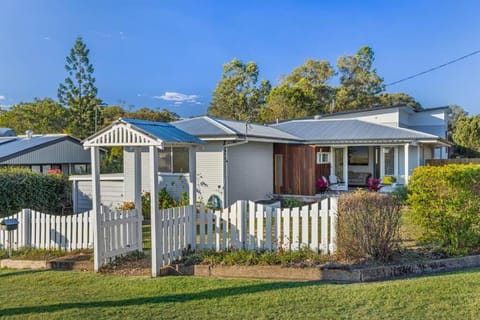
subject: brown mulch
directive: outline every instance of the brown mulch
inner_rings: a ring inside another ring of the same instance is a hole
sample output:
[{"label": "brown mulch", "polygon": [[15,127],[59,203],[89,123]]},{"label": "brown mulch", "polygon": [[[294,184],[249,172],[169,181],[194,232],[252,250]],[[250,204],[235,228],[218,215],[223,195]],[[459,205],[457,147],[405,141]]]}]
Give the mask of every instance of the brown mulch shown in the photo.
[{"label": "brown mulch", "polygon": [[128,257],[128,256],[120,259],[114,263],[104,266],[99,273],[106,274],[125,276],[151,276],[151,256],[145,256],[141,258],[132,257]]}]

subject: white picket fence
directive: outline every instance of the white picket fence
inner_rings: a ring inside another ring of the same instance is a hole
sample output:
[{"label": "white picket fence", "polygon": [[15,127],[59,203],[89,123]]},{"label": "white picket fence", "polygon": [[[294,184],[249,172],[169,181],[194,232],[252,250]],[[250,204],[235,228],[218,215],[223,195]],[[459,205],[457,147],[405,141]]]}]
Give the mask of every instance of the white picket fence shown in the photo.
[{"label": "white picket fence", "polygon": [[[69,251],[93,248],[94,239],[93,212],[91,211],[65,216],[59,216],[47,214],[28,209],[24,209],[17,214],[7,217],[17,219],[19,223],[16,231],[0,231],[0,249],[7,249],[10,241],[13,250],[25,247],[40,249],[59,249]],[[118,212],[114,212],[103,206],[101,224],[103,239],[103,249],[100,255],[106,263],[113,257],[132,251],[142,250],[142,236],[141,229],[142,217],[134,210]],[[9,240],[9,232],[11,236]]]},{"label": "white picket fence", "polygon": [[205,210],[202,206],[196,215],[196,208],[192,206],[180,207],[158,211],[156,230],[158,234],[157,252],[153,254],[153,259],[158,259],[158,266],[164,266],[181,257],[187,248],[208,249],[222,250],[228,248],[234,249],[267,250],[297,250],[306,247],[314,251],[326,254],[334,253],[336,249],[337,198],[332,197],[302,208],[282,209],[259,205],[249,201],[238,201],[232,206],[221,211]]},{"label": "white picket fence", "polygon": [[321,200],[321,202],[299,208],[287,209],[274,208],[257,204],[251,201],[238,201],[232,206],[221,211],[208,211],[200,210],[199,217],[199,224],[196,247],[200,249],[206,248],[219,250],[227,248],[258,250],[277,250],[281,248],[285,250],[296,250],[306,247],[312,250],[326,254],[335,252],[336,234],[336,215],[337,198],[333,197]]},{"label": "white picket fence", "polygon": [[[27,247],[39,249],[61,249],[69,251],[80,249],[93,248],[93,230],[91,222],[91,212],[87,212],[65,216],[59,216],[47,214],[28,209],[23,209],[22,211],[14,215],[7,217],[17,219],[19,223],[17,230],[11,232],[5,231],[0,231],[0,248],[5,249],[9,247],[9,239],[11,243],[12,249],[16,250],[23,247]],[[12,239],[10,240],[9,233],[11,234]]]}]

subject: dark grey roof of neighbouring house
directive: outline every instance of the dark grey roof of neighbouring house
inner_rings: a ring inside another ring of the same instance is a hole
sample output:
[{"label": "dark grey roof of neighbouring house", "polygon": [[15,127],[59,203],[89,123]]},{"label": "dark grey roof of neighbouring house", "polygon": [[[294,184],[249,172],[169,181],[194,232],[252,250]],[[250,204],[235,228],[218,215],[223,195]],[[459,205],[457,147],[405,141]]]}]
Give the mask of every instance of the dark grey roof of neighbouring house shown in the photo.
[{"label": "dark grey roof of neighbouring house", "polygon": [[148,134],[160,139],[165,142],[172,143],[184,143],[203,144],[204,142],[198,138],[182,130],[181,130],[169,123],[163,122],[158,122],[142,120],[122,118],[119,121],[132,125],[141,131]]},{"label": "dark grey roof of neighbouring house", "polygon": [[48,146],[65,140],[69,140],[76,143],[81,144],[78,140],[70,136],[62,134],[57,135],[33,135],[30,139],[25,136],[5,137],[0,137],[0,163],[7,160]]},{"label": "dark grey roof of neighbouring house", "polygon": [[267,126],[258,124],[248,123],[237,121],[220,119],[206,116],[205,116],[182,120],[172,123],[178,128],[198,137],[203,138],[246,138],[244,137],[281,141],[302,141],[299,138],[286,132],[277,129],[271,126]]},{"label": "dark grey roof of neighbouring house", "polygon": [[345,119],[320,119],[318,120],[295,120],[282,123],[273,126],[298,137],[305,141],[316,142],[325,142],[360,141],[376,141],[383,140],[388,141],[397,140],[401,141],[416,140],[433,140],[431,141],[442,140],[437,136],[409,129],[387,126],[359,120]]}]

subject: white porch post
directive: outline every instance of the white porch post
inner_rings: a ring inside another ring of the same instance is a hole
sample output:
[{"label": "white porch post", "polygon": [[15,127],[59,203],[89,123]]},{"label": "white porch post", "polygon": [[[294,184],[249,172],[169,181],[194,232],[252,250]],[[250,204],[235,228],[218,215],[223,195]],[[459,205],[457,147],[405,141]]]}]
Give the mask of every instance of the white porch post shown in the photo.
[{"label": "white porch post", "polygon": [[134,196],[135,208],[139,217],[140,217],[139,222],[137,228],[137,232],[138,238],[137,240],[140,245],[140,250],[138,251],[143,251],[142,225],[143,218],[142,214],[141,187],[141,147],[134,147]]},{"label": "white porch post", "polygon": [[348,146],[346,146],[344,147],[343,158],[343,169],[345,185],[346,190],[348,191],[348,185],[349,187],[348,180]]},{"label": "white porch post", "polygon": [[398,146],[394,146],[394,175],[398,180],[399,176],[399,153]]},{"label": "white porch post", "polygon": [[404,161],[405,173],[404,184],[407,185],[409,181],[409,143],[406,143],[404,146]]},{"label": "white porch post", "polygon": [[191,205],[195,206],[197,197],[196,192],[196,147],[194,146],[190,146],[189,149],[189,189],[190,205]]},{"label": "white porch post", "polygon": [[379,178],[383,181],[385,173],[385,148],[384,146],[380,146],[380,176]]},{"label": "white porch post", "polygon": [[100,187],[100,170],[99,151],[99,147],[91,147],[91,164],[92,186],[92,206],[93,214],[94,236],[94,270],[97,271],[101,268],[103,261],[104,252],[103,237],[103,230],[101,210]]},{"label": "white porch post", "polygon": [[151,209],[150,207],[151,215],[151,243],[152,265],[152,276],[158,276],[160,269],[160,263],[161,254],[160,249],[162,245],[160,242],[161,240],[161,233],[156,229],[160,226],[161,218],[157,215],[158,207],[158,151],[156,146],[150,146],[149,148],[150,180],[150,191]]}]

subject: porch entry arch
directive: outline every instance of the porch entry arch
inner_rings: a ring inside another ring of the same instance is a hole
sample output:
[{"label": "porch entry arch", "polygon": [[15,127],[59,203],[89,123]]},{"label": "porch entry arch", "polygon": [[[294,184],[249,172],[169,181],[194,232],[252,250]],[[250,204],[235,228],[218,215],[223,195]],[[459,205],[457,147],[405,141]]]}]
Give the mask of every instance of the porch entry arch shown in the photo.
[{"label": "porch entry arch", "polygon": [[162,150],[166,147],[181,146],[189,148],[189,187],[190,203],[194,205],[196,198],[196,158],[195,147],[205,142],[165,122],[156,122],[133,119],[124,119],[120,118],[107,127],[94,134],[83,141],[84,148],[91,150],[92,199],[94,234],[94,268],[97,272],[103,263],[102,254],[103,240],[102,228],[100,227],[101,215],[100,165],[99,148],[104,147],[120,146],[133,148],[134,152],[133,166],[124,168],[124,175],[132,175],[134,183],[134,201],[136,210],[141,210],[141,149],[147,147],[149,155],[150,185],[151,205],[150,209],[152,230],[152,276],[158,275],[160,270],[158,253],[158,246],[161,239],[156,238],[159,233],[156,229],[158,217],[157,213],[158,193],[158,149]]}]

